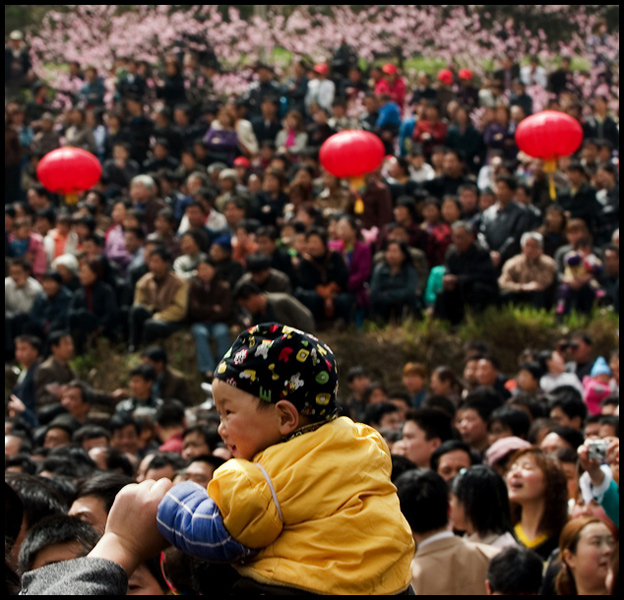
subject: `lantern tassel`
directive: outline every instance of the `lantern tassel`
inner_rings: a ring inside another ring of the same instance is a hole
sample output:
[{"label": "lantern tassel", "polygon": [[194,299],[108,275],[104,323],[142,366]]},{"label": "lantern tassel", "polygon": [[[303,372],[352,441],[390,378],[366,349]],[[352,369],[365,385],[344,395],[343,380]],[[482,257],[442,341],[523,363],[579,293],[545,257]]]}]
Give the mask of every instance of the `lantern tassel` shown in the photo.
[{"label": "lantern tassel", "polygon": [[79,199],[79,195],[75,193],[65,194],[65,204],[68,206],[72,206],[77,204]]},{"label": "lantern tassel", "polygon": [[549,180],[549,191],[551,200],[555,201],[557,196],[556,192],[555,179],[555,173],[557,169],[557,158],[552,158],[545,161],[544,172],[548,174]]},{"label": "lantern tassel", "polygon": [[364,213],[364,203],[361,197],[360,191],[365,187],[366,181],[364,176],[350,178],[350,186],[355,195],[356,199],[354,207],[354,212],[356,215],[360,215]]}]

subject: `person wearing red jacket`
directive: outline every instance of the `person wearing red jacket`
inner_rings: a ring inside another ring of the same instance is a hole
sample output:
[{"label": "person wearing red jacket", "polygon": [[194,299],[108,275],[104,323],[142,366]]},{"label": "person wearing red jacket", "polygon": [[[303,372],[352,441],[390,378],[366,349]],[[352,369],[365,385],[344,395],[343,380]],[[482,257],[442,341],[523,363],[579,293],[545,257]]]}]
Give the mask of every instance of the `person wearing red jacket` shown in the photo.
[{"label": "person wearing red jacket", "polygon": [[387,64],[383,66],[382,70],[384,74],[383,78],[378,81],[375,87],[375,94],[379,96],[386,93],[397,104],[403,112],[405,102],[406,90],[406,85],[404,79],[398,76],[397,66],[391,64]]},{"label": "person wearing red jacket", "polygon": [[434,147],[439,145],[443,145],[447,136],[447,127],[445,123],[440,120],[440,114],[439,107],[433,103],[429,103],[425,112],[425,119],[419,121],[415,128],[413,136],[414,141],[421,144],[424,148],[425,154],[429,157]]}]

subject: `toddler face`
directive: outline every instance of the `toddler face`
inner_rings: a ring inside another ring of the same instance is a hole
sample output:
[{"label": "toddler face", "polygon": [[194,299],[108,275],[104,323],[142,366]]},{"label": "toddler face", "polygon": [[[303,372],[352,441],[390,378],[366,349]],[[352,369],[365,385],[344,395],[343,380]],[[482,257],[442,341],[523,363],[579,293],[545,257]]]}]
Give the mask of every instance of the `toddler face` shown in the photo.
[{"label": "toddler face", "polygon": [[254,456],[268,447],[281,441],[280,425],[279,416],[274,405],[259,409],[257,398],[216,378],[213,383],[213,393],[217,410],[220,416],[219,434],[234,458],[252,460]]}]

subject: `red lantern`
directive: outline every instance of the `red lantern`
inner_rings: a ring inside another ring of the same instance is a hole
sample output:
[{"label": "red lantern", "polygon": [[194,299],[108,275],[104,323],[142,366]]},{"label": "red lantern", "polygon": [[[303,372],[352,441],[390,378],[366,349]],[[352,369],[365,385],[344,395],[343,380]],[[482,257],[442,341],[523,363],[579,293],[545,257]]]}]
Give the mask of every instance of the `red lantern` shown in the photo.
[{"label": "red lantern", "polygon": [[351,178],[360,177],[376,170],[382,163],[385,153],[384,144],[377,136],[370,132],[354,130],[347,130],[333,135],[326,140],[321,147],[319,156],[322,166],[331,174],[340,178]]},{"label": "red lantern", "polygon": [[[583,129],[577,120],[563,112],[555,111],[544,111],[526,118],[518,125],[515,135],[516,142],[520,150],[532,157],[546,160],[544,171],[551,174],[555,173],[557,166],[557,160],[561,157],[573,154],[580,146],[583,140]],[[555,200],[556,194],[553,180],[551,176],[551,198]]]},{"label": "red lantern", "polygon": [[362,214],[364,210],[364,204],[360,194],[365,186],[364,175],[372,172],[379,168],[384,160],[385,150],[383,142],[374,134],[370,132],[355,130],[346,130],[333,135],[325,141],[321,147],[319,155],[321,164],[328,172],[337,177],[350,179],[351,187],[356,197],[354,210],[356,214]]},{"label": "red lantern", "polygon": [[38,164],[36,173],[39,180],[46,189],[54,193],[68,195],[89,189],[99,181],[102,173],[102,168],[98,159],[91,153],[83,149],[72,147],[63,147],[47,153]]}]

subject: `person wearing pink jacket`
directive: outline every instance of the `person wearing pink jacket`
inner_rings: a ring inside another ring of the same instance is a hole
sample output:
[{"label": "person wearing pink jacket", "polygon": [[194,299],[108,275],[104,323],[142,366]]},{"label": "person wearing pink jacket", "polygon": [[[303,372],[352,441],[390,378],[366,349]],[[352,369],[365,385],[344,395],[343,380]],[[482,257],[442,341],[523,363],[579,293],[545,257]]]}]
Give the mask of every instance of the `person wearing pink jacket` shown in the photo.
[{"label": "person wearing pink jacket", "polygon": [[11,256],[17,258],[24,258],[31,266],[33,277],[40,281],[47,268],[47,256],[44,247],[42,236],[32,231],[30,221],[26,218],[19,218],[15,222],[13,231],[9,235],[9,243]]},{"label": "person wearing pink jacket", "polygon": [[601,413],[601,406],[603,401],[611,395],[610,382],[612,373],[606,361],[603,357],[599,357],[593,365],[590,375],[583,378],[584,399],[588,409],[588,412],[592,415],[597,415]]}]

